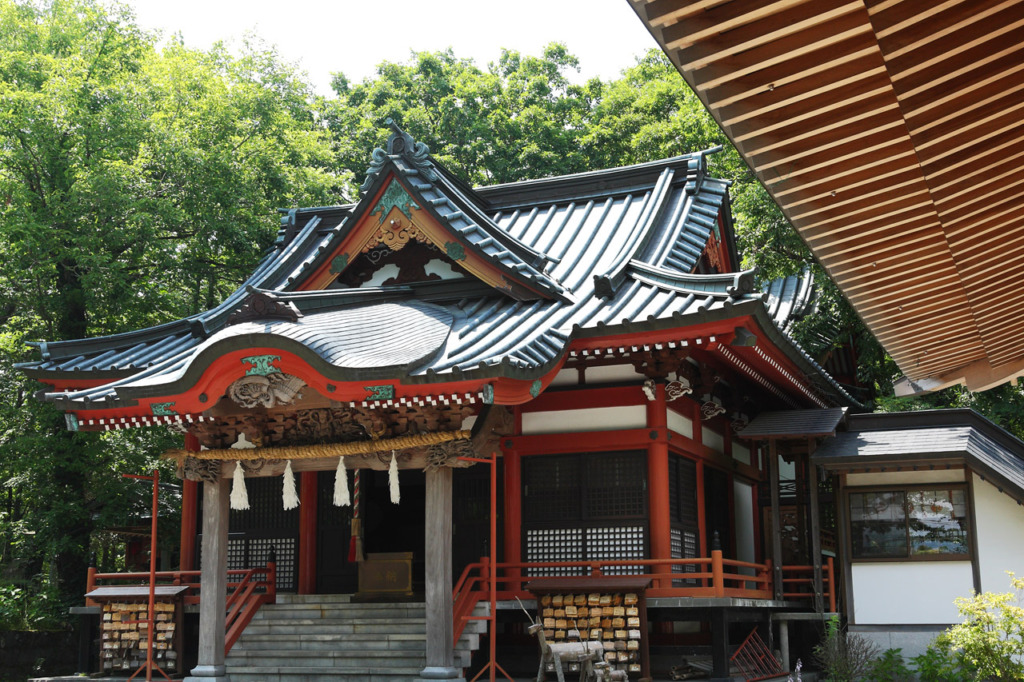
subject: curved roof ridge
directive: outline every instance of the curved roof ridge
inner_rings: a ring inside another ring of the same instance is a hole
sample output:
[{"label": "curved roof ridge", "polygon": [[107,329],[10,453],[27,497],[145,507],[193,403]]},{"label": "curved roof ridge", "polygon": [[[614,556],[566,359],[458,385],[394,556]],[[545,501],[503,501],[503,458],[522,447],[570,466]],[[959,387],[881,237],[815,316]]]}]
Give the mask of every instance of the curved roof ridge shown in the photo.
[{"label": "curved roof ridge", "polygon": [[628,270],[633,279],[684,293],[708,294],[723,297],[736,298],[746,295],[758,295],[754,285],[754,269],[733,273],[700,274],[686,273],[651,265],[641,261],[633,260],[628,263]]}]

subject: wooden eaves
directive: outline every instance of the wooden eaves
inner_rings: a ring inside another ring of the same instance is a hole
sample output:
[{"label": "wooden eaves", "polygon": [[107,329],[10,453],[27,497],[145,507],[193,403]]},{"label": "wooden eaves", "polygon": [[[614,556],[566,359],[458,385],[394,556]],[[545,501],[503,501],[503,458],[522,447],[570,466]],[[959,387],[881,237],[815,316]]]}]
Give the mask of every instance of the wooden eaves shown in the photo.
[{"label": "wooden eaves", "polygon": [[898,395],[935,390],[961,382],[974,391],[989,388],[1024,374],[1024,288],[1015,283],[1024,267],[1024,116],[1024,2],[971,0],[926,3],[909,0],[697,0],[629,0],[634,9],[878,339],[906,374],[896,387]]}]

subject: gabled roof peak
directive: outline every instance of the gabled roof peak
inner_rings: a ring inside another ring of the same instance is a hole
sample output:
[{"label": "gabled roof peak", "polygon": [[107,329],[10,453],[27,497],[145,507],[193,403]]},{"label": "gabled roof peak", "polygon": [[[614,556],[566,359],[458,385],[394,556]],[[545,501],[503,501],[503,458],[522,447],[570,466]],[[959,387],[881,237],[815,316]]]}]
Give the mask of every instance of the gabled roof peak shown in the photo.
[{"label": "gabled roof peak", "polygon": [[389,157],[393,159],[401,159],[416,169],[429,181],[437,180],[436,170],[431,162],[429,147],[424,143],[415,141],[412,136],[404,131],[389,117],[385,122],[393,129],[386,144],[387,149],[375,148],[372,153],[372,161],[367,170],[366,178],[360,189],[363,193],[369,189],[384,167]]}]

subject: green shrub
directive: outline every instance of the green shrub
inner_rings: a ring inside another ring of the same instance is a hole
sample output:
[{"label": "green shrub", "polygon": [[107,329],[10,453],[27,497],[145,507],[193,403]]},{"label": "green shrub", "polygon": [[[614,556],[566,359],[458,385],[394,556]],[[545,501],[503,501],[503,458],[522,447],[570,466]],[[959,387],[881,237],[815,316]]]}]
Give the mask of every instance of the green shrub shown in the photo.
[{"label": "green shrub", "polygon": [[823,641],[813,649],[814,657],[820,665],[825,678],[831,682],[854,682],[866,676],[869,665],[878,657],[879,647],[859,635],[848,633],[842,626],[837,616],[833,616],[827,621]]},{"label": "green shrub", "polygon": [[1024,592],[1024,579],[1019,579],[1009,572],[1013,592],[1003,593],[986,592],[967,598],[958,598],[955,603],[964,621],[946,631],[952,648],[959,650],[964,659],[976,669],[978,678],[1004,681],[1024,679],[1024,608],[1021,603]]},{"label": "green shrub", "polygon": [[948,632],[944,632],[931,642],[925,652],[911,659],[920,682],[965,682],[976,678],[976,670],[951,641]]},{"label": "green shrub", "polygon": [[890,648],[885,651],[876,659],[868,664],[865,677],[872,682],[913,682],[914,678],[913,673],[906,665],[900,648]]}]

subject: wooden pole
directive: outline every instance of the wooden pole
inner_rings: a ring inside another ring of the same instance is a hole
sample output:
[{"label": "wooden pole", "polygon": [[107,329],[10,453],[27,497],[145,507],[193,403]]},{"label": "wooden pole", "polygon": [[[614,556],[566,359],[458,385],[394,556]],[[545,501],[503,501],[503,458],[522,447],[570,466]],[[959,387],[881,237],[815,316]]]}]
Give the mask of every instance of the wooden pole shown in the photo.
[{"label": "wooden pole", "polygon": [[[504,520],[504,557],[506,562],[515,564],[521,562],[522,550],[522,488],[521,459],[518,452],[507,448],[503,451],[504,463]],[[521,585],[518,580],[508,586],[512,591],[519,592]],[[521,573],[520,569],[512,569],[510,577],[519,577]]]},{"label": "wooden pole", "polygon": [[452,469],[448,467],[438,467],[426,471],[425,538],[426,666],[420,676],[424,679],[454,679],[460,676],[454,666],[453,641],[452,562]]},{"label": "wooden pole", "polygon": [[809,523],[811,539],[810,548],[812,556],[814,597],[813,601],[816,612],[820,613],[824,612],[824,599],[820,526],[817,466],[809,461],[813,450],[813,441],[808,440],[808,458],[807,462],[809,502]]},{"label": "wooden pole", "polygon": [[191,675],[185,678],[185,682],[227,682],[225,662],[228,527],[229,511],[229,479],[221,478],[214,482],[207,481],[203,482],[203,499],[202,544],[200,584],[198,665],[191,671]]},{"label": "wooden pole", "polygon": [[[671,531],[669,469],[667,434],[666,388],[664,382],[655,382],[655,399],[647,401],[646,408],[647,427],[651,430],[652,441],[648,446],[647,456],[649,509],[650,551],[651,559],[671,559]],[[668,564],[661,564],[654,569],[655,573],[672,573],[672,567]],[[671,580],[655,579],[657,587],[671,587]],[[694,429],[701,428],[699,423],[694,425]]]},{"label": "wooden pole", "polygon": [[300,474],[300,515],[299,525],[300,529],[299,546],[297,592],[301,594],[314,594],[316,590],[317,526],[318,500],[318,472],[308,471]]},{"label": "wooden pole", "polygon": [[772,542],[773,578],[773,594],[775,600],[783,600],[783,570],[780,513],[779,474],[779,463],[776,442],[773,438],[768,440],[771,506],[770,510]]}]

